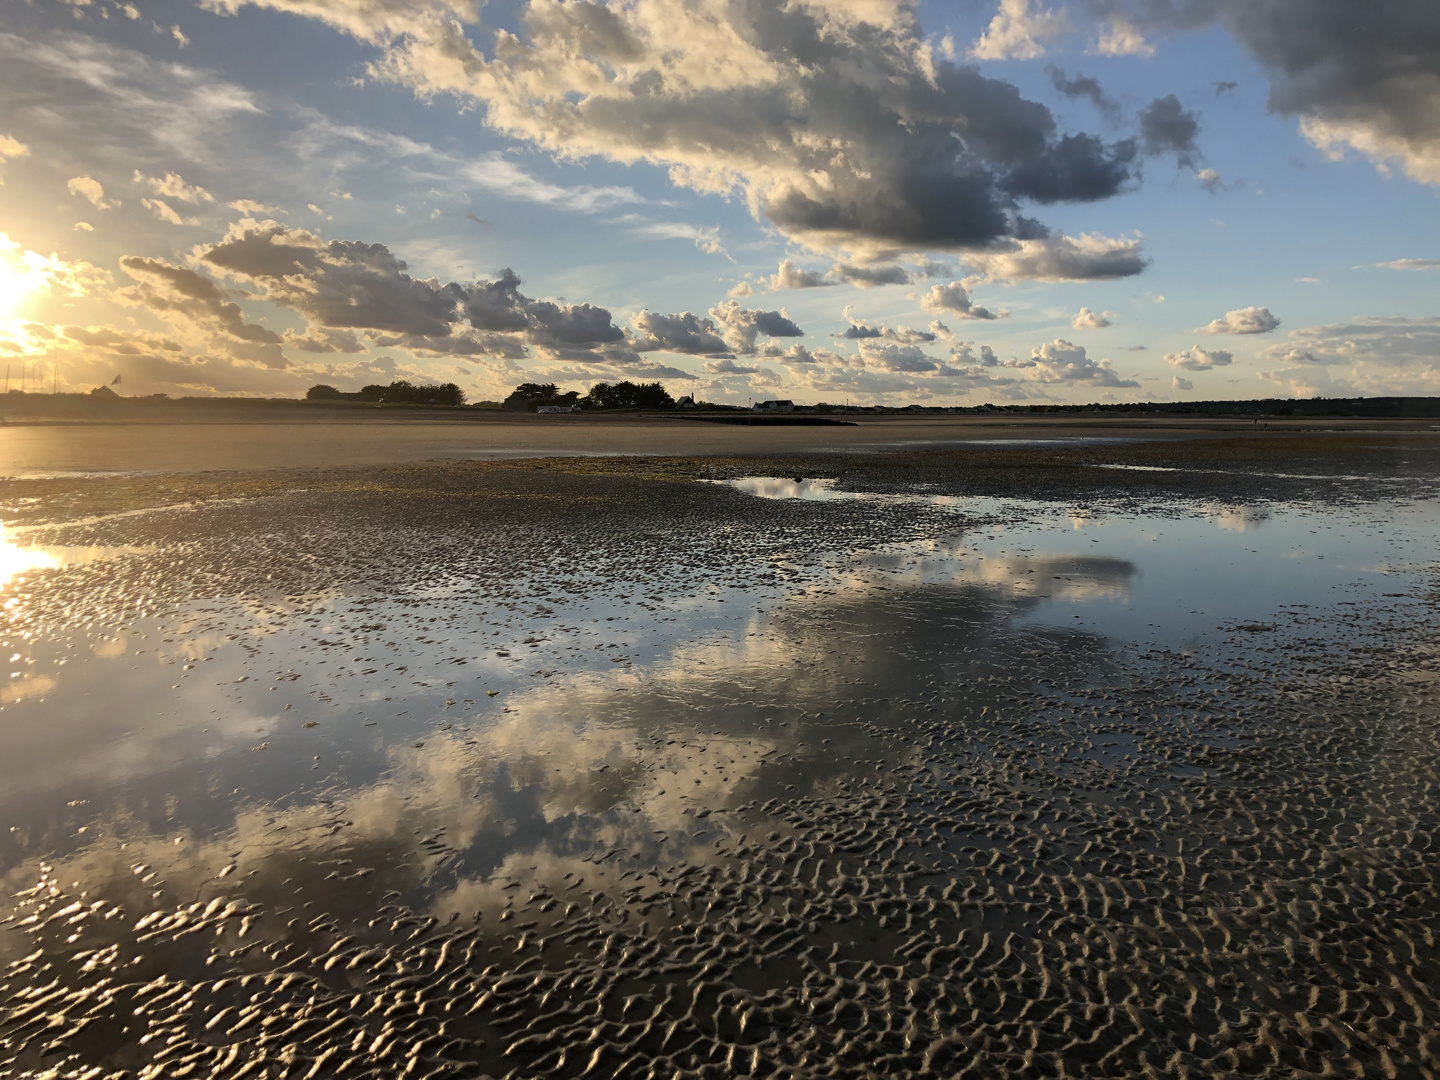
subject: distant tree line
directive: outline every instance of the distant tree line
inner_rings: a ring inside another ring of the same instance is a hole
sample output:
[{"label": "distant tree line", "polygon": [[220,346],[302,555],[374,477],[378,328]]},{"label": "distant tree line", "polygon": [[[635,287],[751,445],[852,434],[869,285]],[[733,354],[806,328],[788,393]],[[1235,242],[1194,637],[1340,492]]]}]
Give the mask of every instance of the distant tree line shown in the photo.
[{"label": "distant tree line", "polygon": [[405,380],[398,380],[388,385],[373,384],[365,386],[358,392],[346,393],[326,384],[319,384],[310,388],[306,395],[307,400],[349,400],[385,404],[400,404],[461,406],[465,404],[466,396],[464,391],[455,383],[415,385]]},{"label": "distant tree line", "polygon": [[597,382],[583,398],[577,391],[560,392],[556,384],[522,383],[503,402],[503,408],[520,411],[534,411],[542,406],[573,406],[577,404],[587,408],[606,409],[631,408],[668,408],[674,406],[674,401],[661,382],[643,383],[622,381],[615,383]]},{"label": "distant tree line", "polygon": [[[532,412],[542,406],[549,406],[615,409],[637,408],[660,409],[674,407],[675,401],[660,382],[640,383],[620,381],[615,383],[601,382],[596,384],[583,396],[577,391],[561,392],[556,384],[526,382],[516,387],[501,405],[506,409]],[[355,401],[384,404],[461,406],[467,402],[465,392],[454,383],[415,385],[403,379],[387,385],[371,384],[356,392],[344,392],[329,384],[318,384],[307,390],[306,399],[313,401]]]}]

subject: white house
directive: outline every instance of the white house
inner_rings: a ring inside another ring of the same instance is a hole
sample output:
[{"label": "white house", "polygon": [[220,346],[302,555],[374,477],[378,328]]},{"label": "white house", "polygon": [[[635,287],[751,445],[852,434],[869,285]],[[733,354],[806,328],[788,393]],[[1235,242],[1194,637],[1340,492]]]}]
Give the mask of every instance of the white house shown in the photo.
[{"label": "white house", "polygon": [[751,409],[756,412],[779,413],[792,413],[795,407],[792,400],[771,400],[755,403]]}]

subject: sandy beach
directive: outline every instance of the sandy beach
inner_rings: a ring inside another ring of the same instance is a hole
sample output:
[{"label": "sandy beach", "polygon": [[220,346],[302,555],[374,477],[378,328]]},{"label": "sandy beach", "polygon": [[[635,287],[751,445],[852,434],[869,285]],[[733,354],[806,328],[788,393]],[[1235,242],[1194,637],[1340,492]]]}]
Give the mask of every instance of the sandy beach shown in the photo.
[{"label": "sandy beach", "polygon": [[[6,889],[4,1069],[98,1075],[857,1076],[1427,1075],[1437,1011],[1436,719],[1440,719],[1437,448],[1428,432],[1369,427],[1245,430],[902,422],[820,431],[714,432],[684,453],[669,426],[487,428],[507,456],[475,457],[477,429],[354,426],[213,434],[216,447],[252,446],[218,472],[147,430],[125,449],[114,431],[1,431],[46,475],[0,481],[5,623],[0,858]],[[598,456],[526,458],[561,430]]]},{"label": "sandy beach", "polygon": [[844,426],[742,426],[658,416],[648,417],[558,416],[494,413],[458,419],[336,417],[313,419],[255,420],[252,410],[216,410],[216,416],[203,422],[184,418],[170,422],[11,423],[0,426],[0,474],[13,476],[104,471],[185,472],[405,464],[432,460],[584,455],[717,456],[869,451],[1032,442],[1167,440],[1295,432],[1383,432],[1440,439],[1440,428],[1432,421],[1383,421],[1350,419],[1253,421],[1195,418],[996,416],[851,416]]}]

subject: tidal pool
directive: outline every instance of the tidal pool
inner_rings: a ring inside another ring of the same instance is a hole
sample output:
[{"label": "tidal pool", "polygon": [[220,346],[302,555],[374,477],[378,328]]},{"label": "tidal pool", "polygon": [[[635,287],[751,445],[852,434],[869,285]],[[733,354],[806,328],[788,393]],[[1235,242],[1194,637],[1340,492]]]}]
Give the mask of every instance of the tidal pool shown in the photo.
[{"label": "tidal pool", "polygon": [[1436,1019],[1436,553],[1440,505],[1419,499],[1344,504],[1166,501],[1139,511],[915,491],[859,493],[805,477],[746,477],[723,484],[674,484],[648,499],[606,480],[485,492],[359,490],[334,498],[296,486],[264,498],[96,518],[5,535],[0,866],[8,890],[0,1051],[10,1074],[620,1076],[1292,1075],[1334,1068],[1425,1076]]}]

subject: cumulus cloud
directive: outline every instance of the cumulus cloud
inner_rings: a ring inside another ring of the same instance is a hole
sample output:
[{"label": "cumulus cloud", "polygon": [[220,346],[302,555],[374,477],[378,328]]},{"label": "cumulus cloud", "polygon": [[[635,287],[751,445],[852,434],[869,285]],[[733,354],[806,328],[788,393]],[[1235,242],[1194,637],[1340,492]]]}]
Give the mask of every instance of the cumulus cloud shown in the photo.
[{"label": "cumulus cloud", "polygon": [[1131,388],[1140,386],[1136,381],[1123,379],[1113,369],[1109,361],[1104,359],[1097,361],[1089,357],[1084,347],[1058,338],[1033,349],[1029,359],[1006,361],[1003,366],[1022,370],[1024,380],[1046,384],[1073,384],[1112,388]]},{"label": "cumulus cloud", "polygon": [[765,280],[765,285],[770,291],[774,291],[832,286],[838,283],[827,279],[825,273],[815,270],[809,270],[797,267],[792,259],[786,258],[779,263],[776,273]]},{"label": "cumulus cloud", "polygon": [[1183,391],[1188,391],[1193,390],[1194,386],[1193,382],[1176,374],[1172,379],[1172,389]]},{"label": "cumulus cloud", "polygon": [[[881,325],[877,326],[862,322],[850,321],[845,331],[835,336],[844,340],[861,341],[882,339],[902,344],[926,344],[936,341],[940,334],[934,331],[922,331],[907,327],[892,328]],[[850,309],[846,308],[845,315],[850,319]]]},{"label": "cumulus cloud", "polygon": [[868,266],[841,263],[834,266],[830,272],[844,282],[862,288],[871,288],[884,285],[899,284],[910,284],[913,280],[910,272],[902,266],[893,264],[888,265]]},{"label": "cumulus cloud", "polygon": [[290,365],[282,350],[282,336],[267,328],[247,321],[239,305],[224,294],[214,281],[192,270],[157,259],[123,255],[119,265],[137,284],[117,290],[117,299],[150,309],[175,326],[191,328],[205,338],[223,343],[232,355],[273,368],[284,368]]},{"label": "cumulus cloud", "polygon": [[1032,6],[1032,0],[1001,0],[999,8],[981,37],[975,41],[970,50],[972,57],[985,60],[1033,59],[1044,54],[1048,42],[1070,32],[1073,28],[1064,10],[1047,10]]},{"label": "cumulus cloud", "polygon": [[964,284],[958,280],[943,285],[938,284],[931,287],[920,299],[921,309],[934,313],[949,313],[958,317],[985,320],[997,318],[996,314],[983,307],[974,305]]},{"label": "cumulus cloud", "polygon": [[146,177],[140,170],[135,170],[133,179],[135,183],[148,187],[154,194],[194,204],[213,202],[213,196],[203,188],[188,183],[176,172],[167,172],[163,178]]},{"label": "cumulus cloud", "polygon": [[116,207],[121,204],[117,201],[106,200],[104,189],[100,182],[87,175],[82,175],[70,179],[66,185],[70,193],[84,198],[90,202],[98,209],[107,209]]},{"label": "cumulus cloud", "polygon": [[640,335],[633,345],[637,352],[660,351],[696,355],[728,354],[731,350],[713,320],[688,312],[669,315],[654,313],[647,310],[638,314],[632,321]]},{"label": "cumulus cloud", "polygon": [[[460,283],[417,279],[407,272],[408,266],[383,245],[343,240],[324,241],[314,233],[268,221],[242,220],[218,243],[200,250],[199,261],[255,286],[263,297],[296,311],[318,326],[361,330],[397,335],[396,340],[442,352],[448,344],[460,352],[512,354],[520,347],[505,334],[545,349],[589,348],[620,343],[625,337],[608,310],[588,304],[564,304],[528,298],[519,291],[520,279],[507,268],[495,280]],[[475,333],[461,332],[466,322]]]},{"label": "cumulus cloud", "polygon": [[1116,279],[1139,274],[1148,264],[1142,253],[1142,240],[1138,235],[1131,238],[1110,238],[1095,234],[1084,234],[1074,237],[1056,233],[1042,237],[1001,241],[985,249],[965,253],[964,260],[991,280],[1083,281]]},{"label": "cumulus cloud", "polygon": [[1199,131],[1198,116],[1185,110],[1176,96],[1172,94],[1153,101],[1139,113],[1141,140],[1146,153],[1152,155],[1175,154],[1179,166],[1192,168],[1198,155],[1195,139]]},{"label": "cumulus cloud", "polygon": [[1416,364],[1433,370],[1440,366],[1440,317],[1361,317],[1349,322],[1302,328],[1290,332],[1288,341],[1270,346],[1259,355],[1262,360],[1297,365],[1325,365],[1360,364],[1395,367]]},{"label": "cumulus cloud", "polygon": [[1268,308],[1252,307],[1228,311],[1223,317],[1213,320],[1202,329],[1205,334],[1260,334],[1275,330],[1280,324],[1280,320],[1272,315]]},{"label": "cumulus cloud", "polygon": [[1116,312],[1106,311],[1097,314],[1088,307],[1082,307],[1072,319],[1071,324],[1074,329],[1099,329],[1111,326],[1116,316]]},{"label": "cumulus cloud", "polygon": [[[602,158],[664,167],[673,183],[711,194],[742,193],[751,212],[814,250],[838,249],[873,259],[887,252],[966,250],[1000,239],[1041,236],[1047,230],[1021,213],[1022,203],[1097,199],[1116,193],[1132,179],[1131,147],[1062,132],[1046,106],[1023,97],[1015,86],[935,54],[910,4],[692,4],[677,0],[639,0],[621,5],[526,0],[488,53],[470,36],[477,10],[458,4],[321,4],[311,0],[252,0],[258,4],[319,18],[376,45],[382,50],[370,71],[428,96],[447,92],[482,105],[487,123],[504,134],[566,159]],[[1007,0],[1007,9],[982,48],[1011,52],[1060,24],[1060,14],[1037,11],[1021,0]],[[491,157],[478,165],[474,178],[504,191],[524,188],[508,158]],[[236,11],[246,0],[211,0],[217,10]],[[606,189],[600,199],[630,198],[630,193]]]},{"label": "cumulus cloud", "polygon": [[1268,106],[1272,112],[1300,117],[1302,135],[1323,152],[1336,158],[1353,148],[1382,167],[1395,164],[1416,181],[1440,186],[1440,6],[1412,0],[1370,0],[1362,6],[1337,0],[1193,0],[1184,4],[1158,4],[1143,0],[1091,0],[1092,7],[1156,31],[1190,30],[1221,23],[1270,74]]},{"label": "cumulus cloud", "polygon": [[1203,371],[1230,365],[1233,361],[1233,356],[1230,352],[1222,350],[1207,350],[1197,345],[1177,353],[1166,354],[1164,358],[1170,366],[1193,371]]},{"label": "cumulus cloud", "polygon": [[753,354],[756,348],[756,340],[759,335],[775,338],[804,336],[804,331],[783,312],[775,311],[745,309],[735,300],[727,300],[711,308],[709,312],[722,329],[722,334],[730,347],[738,353]]},{"label": "cumulus cloud", "polygon": [[1297,396],[1414,395],[1440,395],[1440,317],[1360,317],[1344,323],[1307,327],[1289,332],[1289,341],[1273,345],[1258,354],[1261,360],[1282,365],[1278,369],[1260,372],[1260,378],[1280,384]]},{"label": "cumulus cloud", "polygon": [[759,374],[763,369],[756,367],[737,365],[731,358],[721,358],[723,359],[706,361],[703,366],[706,373],[713,375],[730,376],[738,376]]},{"label": "cumulus cloud", "polygon": [[1094,53],[1105,56],[1136,56],[1147,57],[1153,55],[1154,49],[1130,21],[1120,16],[1113,16],[1104,26],[1093,48]]}]

